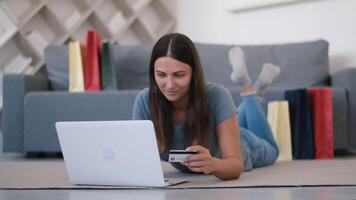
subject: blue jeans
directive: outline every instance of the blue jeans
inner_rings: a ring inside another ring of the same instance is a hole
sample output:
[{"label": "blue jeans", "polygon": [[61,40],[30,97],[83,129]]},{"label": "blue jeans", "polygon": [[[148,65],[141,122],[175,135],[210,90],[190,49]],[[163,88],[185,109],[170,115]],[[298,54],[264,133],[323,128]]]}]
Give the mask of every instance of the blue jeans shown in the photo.
[{"label": "blue jeans", "polygon": [[244,163],[244,171],[250,170],[253,168],[260,167],[273,164],[277,158],[279,154],[278,146],[273,136],[273,134],[262,107],[255,93],[250,95],[244,96],[237,115],[240,128],[240,134],[241,152]]}]

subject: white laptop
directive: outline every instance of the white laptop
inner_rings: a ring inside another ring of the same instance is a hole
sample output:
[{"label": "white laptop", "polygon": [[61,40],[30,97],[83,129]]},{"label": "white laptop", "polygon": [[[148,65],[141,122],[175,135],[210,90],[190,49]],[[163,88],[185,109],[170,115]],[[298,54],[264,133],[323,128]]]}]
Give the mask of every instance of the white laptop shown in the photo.
[{"label": "white laptop", "polygon": [[162,168],[153,125],[152,121],[144,120],[129,120],[127,121],[84,121],[58,122],[55,124],[62,152],[70,181],[72,184],[87,185],[127,186],[150,187],[162,187],[187,182],[184,180],[165,180],[163,174]]}]

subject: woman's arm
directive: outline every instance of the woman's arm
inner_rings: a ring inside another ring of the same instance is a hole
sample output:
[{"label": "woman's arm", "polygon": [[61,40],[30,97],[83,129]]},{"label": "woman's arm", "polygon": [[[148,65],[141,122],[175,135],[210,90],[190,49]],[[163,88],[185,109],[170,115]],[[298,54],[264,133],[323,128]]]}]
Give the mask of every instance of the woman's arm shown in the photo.
[{"label": "woman's arm", "polygon": [[187,150],[193,151],[197,151],[198,154],[188,157],[186,161],[183,164],[187,166],[191,170],[195,172],[202,172],[206,174],[212,174],[221,179],[226,180],[239,178],[243,170],[243,166],[241,158],[239,130],[237,122],[236,115],[235,115],[220,123],[217,127],[217,136],[219,145],[222,153],[222,159],[212,157],[209,152],[209,150],[203,147],[198,145],[189,147]]},{"label": "woman's arm", "polygon": [[217,160],[217,169],[213,174],[221,179],[228,179],[239,178],[243,170],[243,163],[241,159],[240,140],[240,133],[237,121],[237,115],[233,115],[235,116],[229,118],[217,126],[217,136],[219,144],[222,154],[222,158]]}]

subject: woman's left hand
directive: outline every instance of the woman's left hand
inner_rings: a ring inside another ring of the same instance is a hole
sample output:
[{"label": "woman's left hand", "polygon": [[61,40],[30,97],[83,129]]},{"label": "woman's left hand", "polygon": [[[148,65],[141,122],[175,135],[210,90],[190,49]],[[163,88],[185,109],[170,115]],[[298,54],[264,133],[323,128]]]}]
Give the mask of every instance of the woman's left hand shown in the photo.
[{"label": "woman's left hand", "polygon": [[199,145],[194,145],[196,146],[191,146],[186,149],[188,151],[192,151],[197,152],[197,154],[189,156],[180,164],[182,164],[188,167],[191,171],[196,172],[201,172],[205,174],[209,174],[213,173],[216,169],[217,159],[211,156],[209,150],[204,147]]}]

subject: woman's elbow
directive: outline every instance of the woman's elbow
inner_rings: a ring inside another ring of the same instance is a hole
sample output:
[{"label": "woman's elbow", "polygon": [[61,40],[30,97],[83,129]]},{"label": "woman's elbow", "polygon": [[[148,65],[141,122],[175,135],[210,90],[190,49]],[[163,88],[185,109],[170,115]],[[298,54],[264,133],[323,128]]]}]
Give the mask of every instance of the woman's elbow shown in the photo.
[{"label": "woman's elbow", "polygon": [[227,174],[226,175],[226,176],[217,177],[220,179],[224,181],[230,180],[239,179],[242,174],[243,170],[243,165],[241,161],[240,161],[235,165],[233,170],[231,170],[231,173]]},{"label": "woman's elbow", "polygon": [[242,162],[239,162],[238,166],[235,172],[233,179],[239,179],[242,174],[243,170],[243,166]]}]

